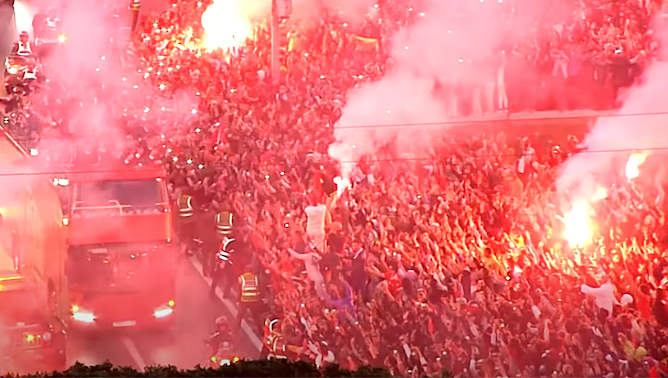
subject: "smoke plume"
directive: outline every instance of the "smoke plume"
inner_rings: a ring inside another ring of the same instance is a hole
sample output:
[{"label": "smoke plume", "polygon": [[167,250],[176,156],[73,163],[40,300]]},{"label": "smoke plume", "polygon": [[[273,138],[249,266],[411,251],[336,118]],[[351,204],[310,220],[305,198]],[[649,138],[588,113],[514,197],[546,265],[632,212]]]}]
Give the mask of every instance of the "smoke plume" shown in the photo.
[{"label": "smoke plume", "polygon": [[[668,80],[668,62],[659,60],[650,64],[639,83],[624,94],[624,102],[616,116],[600,118],[596,121],[592,129],[581,144],[589,152],[575,155],[565,162],[562,166],[556,183],[558,191],[562,196],[581,201],[591,201],[595,196],[598,183],[604,183],[607,178],[622,175],[625,169],[623,164],[633,151],[645,151],[649,153],[667,147],[663,136],[668,135],[668,130],[665,125],[668,116],[663,114],[668,111],[668,100],[665,96],[665,87]],[[661,28],[661,33],[655,35],[661,39],[667,36],[665,28]],[[665,49],[659,53],[666,54]],[[655,23],[655,28],[660,24]]]},{"label": "smoke plume", "polygon": [[[451,91],[461,86],[472,88],[493,84],[496,73],[495,67],[488,65],[496,53],[506,33],[506,25],[499,13],[505,4],[499,2],[477,3],[470,8],[443,1],[428,0],[424,9],[406,10],[415,13],[417,20],[411,25],[397,32],[390,47],[393,64],[382,80],[365,85],[349,94],[341,119],[335,127],[336,143],[330,146],[330,156],[342,163],[342,174],[345,179],[356,161],[366,155],[374,155],[378,147],[393,142],[396,153],[420,157],[420,152],[434,146],[435,140],[440,140],[445,128],[438,124],[449,119],[445,99],[435,90],[438,84]],[[434,125],[426,126],[409,125],[425,123]]]}]

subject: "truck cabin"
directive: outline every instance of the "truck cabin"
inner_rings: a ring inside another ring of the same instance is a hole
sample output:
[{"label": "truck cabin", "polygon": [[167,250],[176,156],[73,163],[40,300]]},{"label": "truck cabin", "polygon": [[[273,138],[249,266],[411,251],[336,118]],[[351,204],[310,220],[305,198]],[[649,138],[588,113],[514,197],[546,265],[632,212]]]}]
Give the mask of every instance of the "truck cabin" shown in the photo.
[{"label": "truck cabin", "polygon": [[0,334],[10,334],[9,340],[5,340],[5,344],[0,343],[0,354],[8,352],[3,348],[34,348],[41,347],[50,342],[52,338],[52,328],[49,323],[49,316],[45,312],[48,307],[45,301],[40,300],[36,290],[25,282],[24,277],[12,271],[0,271],[0,317]]},{"label": "truck cabin", "polygon": [[60,187],[65,216],[63,220],[68,229],[68,239],[69,249],[66,267],[70,288],[76,292],[89,294],[136,291],[140,288],[150,289],[162,284],[160,277],[175,271],[172,250],[172,220],[164,171],[153,167],[139,167],[132,169],[114,171],[73,173],[64,178],[54,179],[54,184]]},{"label": "truck cabin", "polygon": [[0,274],[0,333],[0,362],[0,375],[13,374],[33,374],[38,370],[45,370],[62,369],[65,365],[65,334],[63,323],[53,314],[48,312],[49,307],[45,299],[37,295],[40,291],[27,283],[24,277],[13,272],[2,270]]}]

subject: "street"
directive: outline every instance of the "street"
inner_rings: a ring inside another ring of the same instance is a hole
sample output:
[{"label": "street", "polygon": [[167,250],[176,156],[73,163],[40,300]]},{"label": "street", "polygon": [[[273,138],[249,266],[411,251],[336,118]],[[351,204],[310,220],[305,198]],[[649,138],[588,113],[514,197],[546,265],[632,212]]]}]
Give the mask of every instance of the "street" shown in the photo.
[{"label": "street", "polygon": [[[181,368],[191,368],[198,364],[205,365],[211,355],[203,340],[215,330],[214,320],[221,315],[226,315],[232,322],[234,318],[227,305],[218,298],[213,299],[209,297],[207,284],[199,272],[198,265],[182,257],[177,279],[176,309],[176,323],[170,332],[160,333],[153,331],[140,332],[130,329],[119,332],[86,337],[82,335],[70,334],[68,341],[68,361],[70,365],[78,361],[87,365],[103,363],[106,359],[118,366],[129,366],[139,369],[153,365],[171,365]],[[254,335],[249,337],[250,328],[246,324],[238,333],[237,355],[243,358],[258,358],[260,340]]]}]

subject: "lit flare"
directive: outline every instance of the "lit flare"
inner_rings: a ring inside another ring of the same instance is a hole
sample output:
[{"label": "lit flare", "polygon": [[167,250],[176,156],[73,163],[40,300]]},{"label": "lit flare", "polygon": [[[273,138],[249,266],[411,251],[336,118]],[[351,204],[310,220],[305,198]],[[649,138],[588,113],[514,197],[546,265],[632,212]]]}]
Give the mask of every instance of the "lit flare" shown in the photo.
[{"label": "lit flare", "polygon": [[647,153],[633,153],[629,158],[626,164],[625,173],[626,176],[629,181],[638,177],[639,175],[639,167],[644,163],[647,158]]},{"label": "lit flare", "polygon": [[339,196],[343,194],[347,189],[351,188],[351,182],[347,179],[338,176],[333,179],[333,181],[337,188],[337,193]]},{"label": "lit flare", "polygon": [[202,25],[205,31],[202,47],[208,50],[213,50],[219,48],[226,50],[237,47],[244,43],[246,39],[252,35],[252,26],[249,18],[244,13],[237,0],[214,0],[213,4],[210,5],[203,14],[201,20]]},{"label": "lit flare", "polygon": [[563,218],[566,228],[564,236],[571,247],[582,247],[585,243],[591,239],[592,234],[590,220],[590,206],[584,203],[573,205],[572,211]]}]

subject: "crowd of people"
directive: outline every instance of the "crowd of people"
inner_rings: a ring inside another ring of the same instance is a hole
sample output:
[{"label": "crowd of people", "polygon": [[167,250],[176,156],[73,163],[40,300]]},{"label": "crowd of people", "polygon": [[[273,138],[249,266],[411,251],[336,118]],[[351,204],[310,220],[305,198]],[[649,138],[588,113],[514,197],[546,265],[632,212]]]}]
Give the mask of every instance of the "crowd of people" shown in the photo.
[{"label": "crowd of people", "polygon": [[[253,235],[254,254],[269,272],[272,311],[281,318],[280,332],[289,346],[289,357],[322,361],[329,351],[342,366],[382,365],[403,376],[439,376],[443,370],[458,376],[504,377],[517,376],[668,376],[668,308],[663,187],[644,175],[627,182],[622,168],[606,198],[595,206],[596,227],[585,246],[573,247],[563,238],[562,205],[552,189],[558,166],[569,154],[578,153],[575,138],[555,133],[533,137],[533,130],[492,128],[458,133],[429,160],[401,159],[386,150],[357,163],[349,189],[331,190],[338,167],[326,154],[349,89],[379,79],[386,70],[386,45],[395,31],[419,15],[405,0],[380,0],[376,17],[392,22],[368,23],[357,31],[333,13],[324,13],[319,24],[294,26],[297,37],[286,49],[277,85],[270,76],[270,31],[263,23],[237,52],[198,52],[199,21],[207,1],[185,0],[140,22],[131,49],[118,63],[162,94],[166,108],[195,104],[191,112],[177,118],[156,99],[127,102],[127,91],[101,92],[132,142],[122,155],[128,161],[163,160],[174,193],[191,192],[198,202],[229,207]],[[560,76],[575,88],[596,80],[603,89],[627,85],[631,79],[610,68],[618,56],[639,65],[655,48],[647,34],[649,18],[660,4],[650,1],[605,2],[590,0],[578,3],[579,16],[567,24],[551,25],[509,50],[547,76]],[[54,87],[23,98],[33,119],[28,134],[45,142],[71,137],[78,129],[70,108],[84,107],[85,99],[53,98]],[[323,222],[309,219],[306,208],[324,208]],[[547,83],[529,74],[530,87],[538,91]],[[378,49],[367,42],[372,38],[379,41]],[[507,82],[510,100],[515,84]],[[572,95],[561,92],[562,99],[570,101]]]}]

